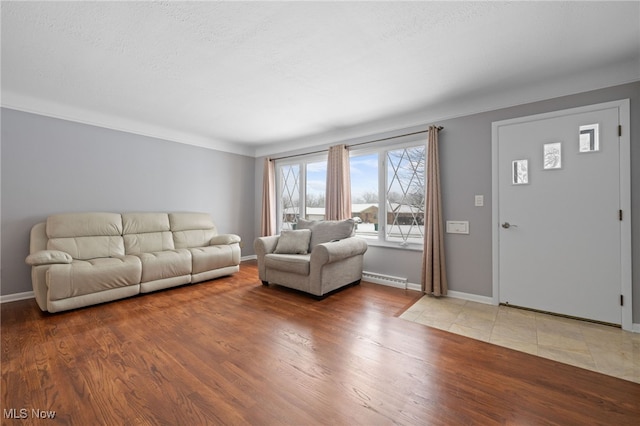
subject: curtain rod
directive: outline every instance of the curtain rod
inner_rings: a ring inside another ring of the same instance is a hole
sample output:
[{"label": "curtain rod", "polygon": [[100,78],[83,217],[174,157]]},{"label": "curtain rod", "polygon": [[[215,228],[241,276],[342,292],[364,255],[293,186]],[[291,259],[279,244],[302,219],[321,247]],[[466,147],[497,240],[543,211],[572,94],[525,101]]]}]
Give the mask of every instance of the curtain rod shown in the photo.
[{"label": "curtain rod", "polygon": [[[351,147],[363,145],[378,142],[384,141],[417,134],[428,133],[429,129],[420,131],[398,135],[379,139],[369,141],[344,146],[347,149]],[[273,161],[290,158],[315,154],[329,151],[327,149],[320,150],[301,154],[296,154],[275,158],[270,158],[270,161]],[[438,126],[437,129],[438,131],[443,130],[443,126]]]}]

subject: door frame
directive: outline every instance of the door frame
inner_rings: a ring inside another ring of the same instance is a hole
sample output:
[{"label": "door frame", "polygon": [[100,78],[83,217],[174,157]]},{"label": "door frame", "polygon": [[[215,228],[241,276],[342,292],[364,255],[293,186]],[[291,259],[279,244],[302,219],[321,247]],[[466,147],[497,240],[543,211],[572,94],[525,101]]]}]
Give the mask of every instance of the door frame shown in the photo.
[{"label": "door frame", "polygon": [[498,162],[499,155],[498,130],[503,126],[564,116],[613,108],[618,108],[619,123],[622,131],[619,141],[620,203],[620,208],[623,212],[623,219],[620,223],[621,227],[621,277],[620,290],[624,300],[622,308],[621,326],[623,330],[633,331],[632,269],[631,246],[631,188],[630,139],[630,103],[629,99],[602,103],[505,120],[492,122],[492,264],[493,286],[492,303],[498,306],[500,299],[500,225],[499,208],[500,204]]}]

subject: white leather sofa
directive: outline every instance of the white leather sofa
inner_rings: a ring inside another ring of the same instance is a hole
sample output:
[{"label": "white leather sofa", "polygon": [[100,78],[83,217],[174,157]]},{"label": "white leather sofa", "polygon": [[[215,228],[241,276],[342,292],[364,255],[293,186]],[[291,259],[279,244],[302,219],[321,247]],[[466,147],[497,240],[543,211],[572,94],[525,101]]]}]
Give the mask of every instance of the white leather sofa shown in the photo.
[{"label": "white leather sofa", "polygon": [[259,277],[264,286],[273,283],[309,293],[319,298],[339,288],[361,282],[364,255],[368,247],[367,242],[363,239],[355,237],[355,222],[351,219],[340,221],[310,221],[299,219],[296,230],[284,231],[279,235],[258,238],[253,242],[257,258]]},{"label": "white leather sofa", "polygon": [[32,284],[37,303],[43,311],[56,312],[82,307],[185,284],[204,281],[231,274],[239,270],[240,258],[240,237],[233,234],[219,235],[210,215],[206,213],[146,213],[68,213],[49,216],[46,221],[33,226],[30,237],[30,253],[26,261],[32,268]]}]

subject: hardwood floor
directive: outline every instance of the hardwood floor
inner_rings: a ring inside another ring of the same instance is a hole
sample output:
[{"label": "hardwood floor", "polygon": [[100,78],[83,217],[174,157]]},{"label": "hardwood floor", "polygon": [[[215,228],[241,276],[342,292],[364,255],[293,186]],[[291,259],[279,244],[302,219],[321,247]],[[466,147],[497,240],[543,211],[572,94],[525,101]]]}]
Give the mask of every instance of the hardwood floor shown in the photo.
[{"label": "hardwood floor", "polygon": [[59,314],[42,314],[32,299],[1,305],[2,359],[2,424],[42,424],[35,416],[55,411],[54,423],[80,425],[100,424],[113,425],[139,424],[188,425],[224,424],[291,425],[332,424],[340,425],[575,424],[636,424],[640,418],[640,385],[402,320],[396,316],[420,297],[419,293],[364,283],[319,300],[279,286],[263,287],[257,277],[255,262],[245,262],[234,276]]}]

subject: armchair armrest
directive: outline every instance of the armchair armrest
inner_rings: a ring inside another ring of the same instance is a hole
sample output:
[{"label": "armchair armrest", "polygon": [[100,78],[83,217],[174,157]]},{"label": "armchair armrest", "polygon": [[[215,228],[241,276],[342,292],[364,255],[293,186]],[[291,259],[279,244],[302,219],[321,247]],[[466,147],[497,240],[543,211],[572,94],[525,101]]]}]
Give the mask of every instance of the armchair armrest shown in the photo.
[{"label": "armchair armrest", "polygon": [[275,251],[279,237],[279,234],[274,236],[259,237],[254,240],[254,250],[256,254],[258,266],[258,274],[261,281],[265,284],[266,282],[266,272],[265,257],[266,255]]},{"label": "armchair armrest", "polygon": [[41,250],[30,254],[24,261],[29,265],[34,266],[50,264],[67,264],[72,263],[73,259],[71,255],[65,252],[57,250]]},{"label": "armchair armrest", "polygon": [[259,258],[263,257],[267,254],[274,252],[279,238],[279,234],[274,236],[270,236],[262,237],[257,238],[254,242],[254,249],[257,256]]},{"label": "armchair armrest", "polygon": [[233,234],[223,234],[212,237],[210,241],[210,245],[227,245],[241,242],[241,238],[237,235]]},{"label": "armchair armrest", "polygon": [[325,264],[335,262],[355,256],[364,254],[368,248],[367,242],[363,239],[355,237],[350,237],[341,240],[319,244],[314,247],[311,256],[311,264]]}]

